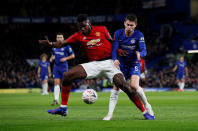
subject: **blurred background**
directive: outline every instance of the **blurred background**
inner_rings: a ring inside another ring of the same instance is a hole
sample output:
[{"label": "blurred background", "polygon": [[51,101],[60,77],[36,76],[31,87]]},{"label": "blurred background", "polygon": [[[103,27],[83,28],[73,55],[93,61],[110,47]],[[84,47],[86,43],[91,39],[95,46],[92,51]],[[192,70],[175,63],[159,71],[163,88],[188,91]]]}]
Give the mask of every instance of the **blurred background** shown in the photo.
[{"label": "blurred background", "polygon": [[[51,48],[44,45],[39,45],[38,40],[43,39],[46,34],[52,42],[56,40],[56,34],[60,32],[63,33],[65,38],[68,37],[78,30],[76,24],[76,16],[81,13],[87,13],[89,16],[93,25],[105,25],[112,36],[117,29],[123,28],[123,21],[126,15],[132,13],[136,14],[138,18],[138,24],[137,29],[143,32],[146,41],[147,51],[148,53],[145,59],[147,67],[146,82],[145,87],[150,89],[155,88],[165,89],[169,88],[172,89],[177,88],[176,79],[176,73],[172,72],[171,71],[180,55],[185,55],[189,71],[189,76],[186,82],[185,89],[198,89],[198,56],[196,53],[192,54],[187,53],[188,50],[194,50],[198,49],[198,0],[104,0],[97,1],[91,0],[70,0],[41,0],[8,0],[0,4],[0,88],[40,88],[40,82],[37,76],[37,65],[39,57],[42,53],[47,53],[49,57],[51,54]],[[99,91],[113,86],[105,77],[100,77],[102,78],[91,80],[79,80],[73,83],[73,89],[95,88]],[[68,62],[70,67],[88,61],[87,57],[83,50],[75,43],[72,47],[77,58]],[[49,78],[49,85],[53,91],[53,79]],[[53,67],[53,63],[51,63],[51,67]]]}]

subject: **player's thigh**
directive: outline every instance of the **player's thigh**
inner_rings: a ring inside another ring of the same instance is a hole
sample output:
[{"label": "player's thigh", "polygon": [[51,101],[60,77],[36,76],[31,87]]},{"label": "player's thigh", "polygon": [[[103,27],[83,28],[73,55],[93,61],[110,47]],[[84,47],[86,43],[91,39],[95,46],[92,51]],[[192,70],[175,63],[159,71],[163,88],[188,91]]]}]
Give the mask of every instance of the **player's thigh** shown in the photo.
[{"label": "player's thigh", "polygon": [[61,80],[59,78],[55,78],[54,81],[55,86],[56,85],[60,85]]},{"label": "player's thigh", "polygon": [[78,65],[70,69],[66,72],[64,72],[63,77],[63,81],[70,81],[76,79],[83,79],[87,77],[87,75],[86,71],[82,65]]},{"label": "player's thigh", "polygon": [[131,77],[130,80],[130,84],[132,88],[137,89],[139,87],[140,73],[140,64],[139,63],[135,63],[131,65],[130,72]]},{"label": "player's thigh", "polygon": [[105,63],[101,64],[105,67],[102,67],[110,81],[113,82],[113,79],[116,74],[120,74],[123,75],[123,74],[120,70],[120,69],[115,67],[113,63],[113,60],[107,60],[103,62]]},{"label": "player's thigh", "polygon": [[130,84],[132,88],[137,89],[138,89],[139,85],[139,80],[140,80],[138,75],[132,75],[131,77]]},{"label": "player's thigh", "polygon": [[109,70],[108,69],[109,61],[108,63],[105,59],[105,61],[95,61],[82,64],[81,65],[84,69],[87,75],[87,77],[85,78],[90,79],[98,77],[101,73],[102,73],[106,74],[104,73]]},{"label": "player's thigh", "polygon": [[44,79],[42,82],[42,84],[46,84],[48,82],[47,79]]}]

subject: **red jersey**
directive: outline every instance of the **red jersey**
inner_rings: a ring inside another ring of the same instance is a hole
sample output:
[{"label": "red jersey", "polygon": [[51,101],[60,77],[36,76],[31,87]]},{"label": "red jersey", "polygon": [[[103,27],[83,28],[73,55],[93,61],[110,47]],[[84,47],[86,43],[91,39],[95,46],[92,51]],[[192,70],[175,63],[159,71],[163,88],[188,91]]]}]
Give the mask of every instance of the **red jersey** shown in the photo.
[{"label": "red jersey", "polygon": [[108,31],[105,26],[91,26],[92,28],[92,32],[91,30],[90,34],[85,35],[80,32],[82,31],[79,31],[74,34],[67,39],[67,42],[70,43],[82,43],[85,50],[87,54],[90,61],[95,61],[100,60],[111,57],[112,47],[112,46],[109,40],[111,36],[110,35]]},{"label": "red jersey", "polygon": [[145,62],[142,58],[140,61],[141,74],[142,73],[145,71]]}]

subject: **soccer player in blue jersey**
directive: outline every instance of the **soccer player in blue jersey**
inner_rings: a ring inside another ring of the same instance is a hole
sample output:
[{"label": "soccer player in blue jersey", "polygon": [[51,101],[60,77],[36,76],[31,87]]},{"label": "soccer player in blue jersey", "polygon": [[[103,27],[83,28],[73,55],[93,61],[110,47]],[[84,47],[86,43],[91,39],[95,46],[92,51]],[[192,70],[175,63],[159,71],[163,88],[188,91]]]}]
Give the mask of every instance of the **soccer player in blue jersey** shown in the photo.
[{"label": "soccer player in blue jersey", "polygon": [[[114,38],[112,53],[112,57],[114,62],[114,66],[115,66],[121,70],[124,75],[126,79],[130,79],[130,84],[132,89],[133,88],[138,93],[146,109],[147,110],[141,110],[145,118],[151,120],[155,119],[153,111],[151,106],[148,102],[144,92],[142,88],[139,86],[140,74],[140,61],[139,63],[140,57],[146,56],[146,47],[143,34],[139,31],[134,28],[137,26],[137,17],[133,14],[129,14],[125,19],[124,24],[125,28],[117,30],[115,33]],[[109,111],[107,115],[103,120],[111,120],[112,118],[114,109],[118,99],[119,90],[120,89],[114,86],[114,87],[111,93],[109,105]],[[125,55],[121,56],[117,56],[117,53],[119,48],[123,50]]]},{"label": "soccer player in blue jersey", "polygon": [[[71,47],[69,46],[71,45],[67,45],[67,46],[60,48],[52,48],[52,55],[50,59],[50,63],[51,62],[54,60],[55,60],[54,65],[53,71],[54,85],[54,100],[52,104],[53,105],[58,105],[59,101],[60,87],[61,81],[63,77],[63,73],[67,71],[68,71],[68,63],[67,61],[71,59],[75,58],[74,52],[73,51]],[[59,41],[63,41],[64,39],[64,37],[62,33],[58,33],[56,37],[56,40]]]},{"label": "soccer player in blue jersey", "polygon": [[173,71],[174,73],[177,69],[177,83],[179,87],[179,91],[183,91],[185,84],[185,76],[188,77],[188,70],[187,65],[185,60],[184,62],[184,56],[180,56],[179,61],[177,61],[177,62],[174,68],[173,67]]},{"label": "soccer player in blue jersey", "polygon": [[50,64],[48,60],[47,62],[47,54],[42,54],[40,57],[41,60],[40,61],[39,66],[37,71],[38,75],[38,79],[39,77],[42,85],[42,95],[48,95],[48,76],[51,77],[51,73]]}]

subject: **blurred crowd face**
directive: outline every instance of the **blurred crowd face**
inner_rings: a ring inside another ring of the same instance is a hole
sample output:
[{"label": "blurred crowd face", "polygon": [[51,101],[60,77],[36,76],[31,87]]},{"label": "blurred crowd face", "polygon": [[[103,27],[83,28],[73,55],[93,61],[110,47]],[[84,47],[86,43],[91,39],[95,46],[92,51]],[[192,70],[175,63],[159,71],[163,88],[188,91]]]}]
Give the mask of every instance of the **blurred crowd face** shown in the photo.
[{"label": "blurred crowd face", "polygon": [[64,39],[63,35],[57,35],[56,40],[59,41],[63,41]]},{"label": "blurred crowd face", "polygon": [[91,31],[91,25],[89,21],[90,20],[86,20],[86,21],[81,22],[77,24],[80,31],[84,34],[89,34]]},{"label": "blurred crowd face", "polygon": [[135,28],[137,25],[138,24],[134,21],[126,20],[125,22],[124,20],[125,31],[128,32],[133,32]]},{"label": "blurred crowd face", "polygon": [[184,57],[182,55],[180,58],[180,62],[184,62]]}]

